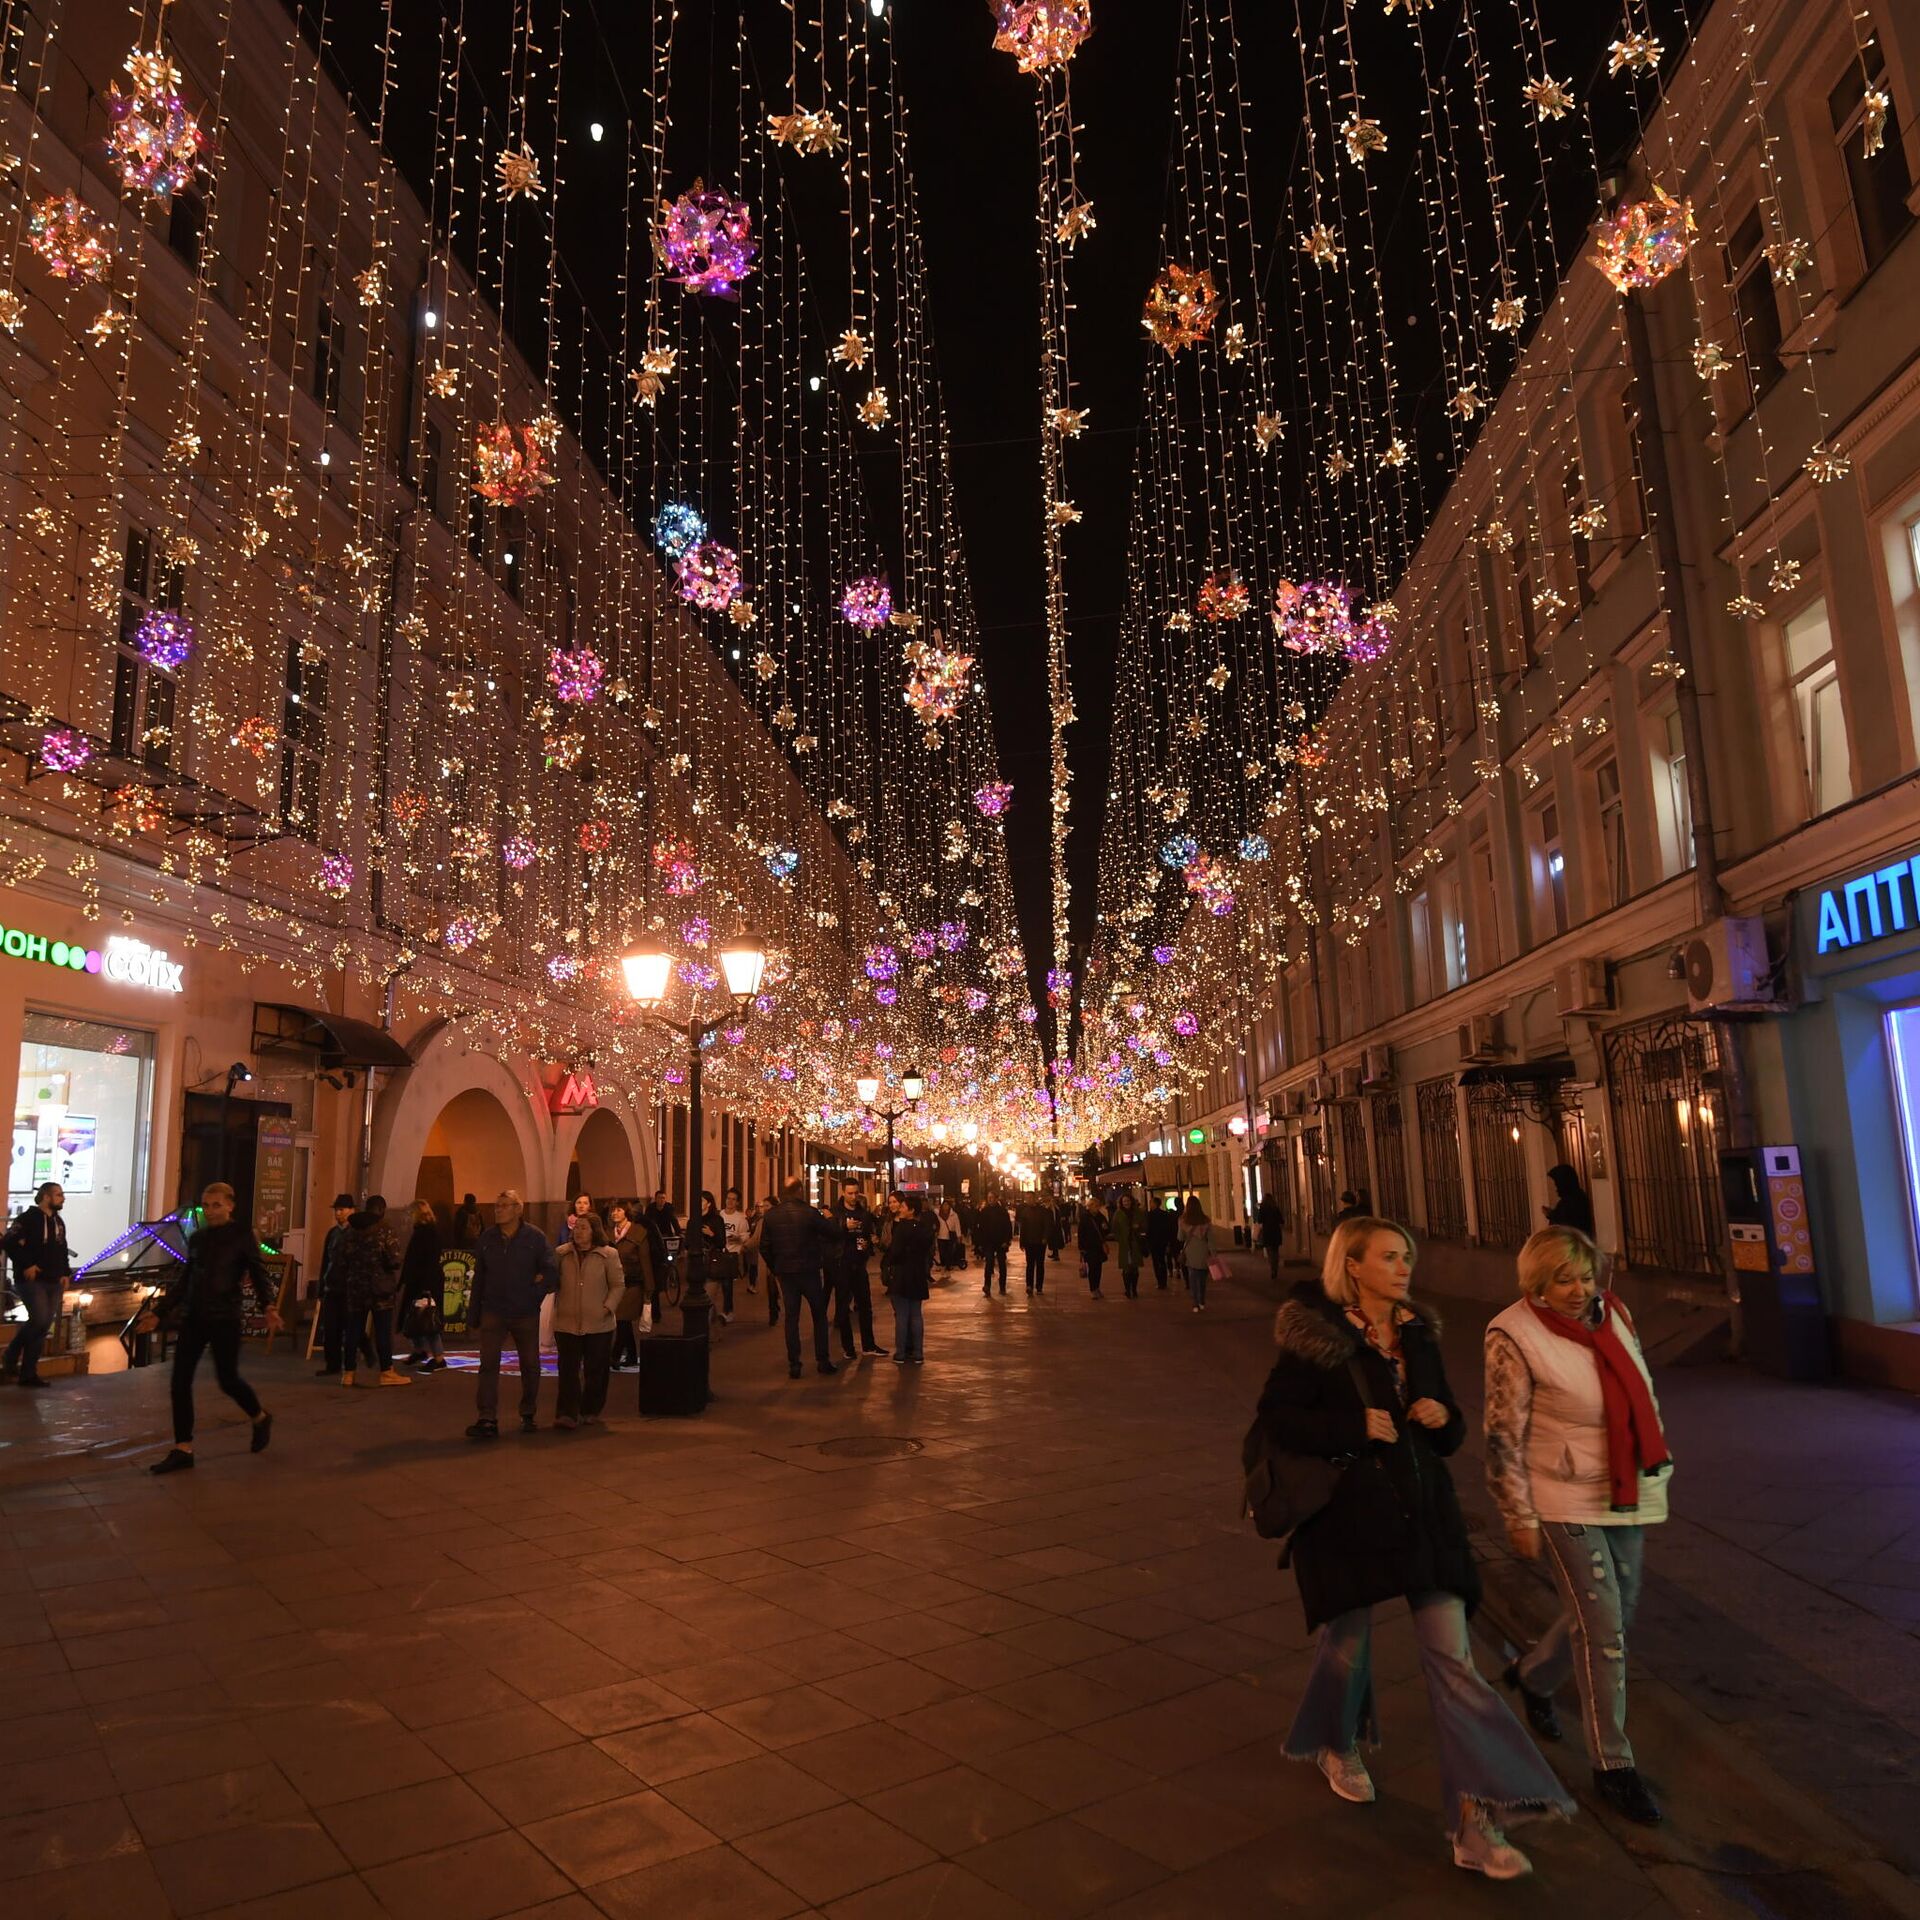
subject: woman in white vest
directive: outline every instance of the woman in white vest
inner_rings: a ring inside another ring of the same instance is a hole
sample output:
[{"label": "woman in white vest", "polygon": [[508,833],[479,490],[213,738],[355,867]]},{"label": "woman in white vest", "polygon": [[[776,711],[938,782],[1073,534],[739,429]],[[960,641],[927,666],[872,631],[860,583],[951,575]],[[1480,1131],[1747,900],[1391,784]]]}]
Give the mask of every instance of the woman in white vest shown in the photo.
[{"label": "woman in white vest", "polygon": [[1560,1619],[1504,1675],[1520,1695],[1536,1735],[1560,1738],[1553,1697],[1571,1676],[1577,1686],[1596,1793],[1610,1807],[1641,1824],[1656,1824],[1662,1813],[1637,1771],[1626,1733],[1626,1638],[1642,1587],[1646,1527],[1666,1520],[1670,1460],[1649,1373],[1631,1319],[1615,1295],[1601,1286],[1602,1256],[1589,1236],[1559,1225],[1532,1234],[1517,1256],[1521,1299],[1494,1318],[1485,1335],[1487,1479],[1515,1553],[1527,1560],[1547,1559],[1563,1602]]}]

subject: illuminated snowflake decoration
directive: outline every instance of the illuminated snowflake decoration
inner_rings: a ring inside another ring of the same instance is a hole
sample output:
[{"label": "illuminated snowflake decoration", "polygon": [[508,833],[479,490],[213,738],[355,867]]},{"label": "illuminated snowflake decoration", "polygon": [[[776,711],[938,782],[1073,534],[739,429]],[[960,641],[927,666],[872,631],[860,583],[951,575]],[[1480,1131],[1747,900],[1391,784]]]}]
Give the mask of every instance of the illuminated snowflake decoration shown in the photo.
[{"label": "illuminated snowflake decoration", "polygon": [[343,854],[333,853],[323,856],[319,864],[318,882],[322,890],[337,898],[344,898],[351,892],[355,878],[355,867],[351,858]]},{"label": "illuminated snowflake decoration", "polygon": [[50,730],[42,736],[38,756],[42,766],[53,772],[64,773],[76,772],[84,768],[92,759],[92,747],[86,737],[69,728]]},{"label": "illuminated snowflake decoration", "polygon": [[990,1004],[990,996],[984,989],[972,988],[965,991],[964,1004],[969,1012],[976,1014],[985,1011]]},{"label": "illuminated snowflake decoration", "polygon": [[681,597],[693,605],[709,611],[725,611],[739,592],[742,578],[739,557],[735,551],[710,538],[703,538],[679,556],[674,565]]},{"label": "illuminated snowflake decoration", "polygon": [[975,807],[982,816],[989,818],[998,818],[1006,812],[1012,797],[1013,789],[1010,783],[995,780],[987,782],[975,790],[973,797]]},{"label": "illuminated snowflake decoration", "polygon": [[513,871],[524,871],[534,865],[538,858],[538,846],[531,836],[524,834],[514,834],[501,843],[501,856],[504,864]]},{"label": "illuminated snowflake decoration", "polygon": [[1246,863],[1255,864],[1267,861],[1270,856],[1270,846],[1265,837],[1254,832],[1242,837],[1238,847],[1239,858]]},{"label": "illuminated snowflake decoration", "polygon": [[800,865],[800,853],[792,848],[777,848],[764,855],[764,861],[768,871],[777,881],[790,878]]},{"label": "illuminated snowflake decoration", "polygon": [[885,579],[877,576],[863,576],[849,581],[843,590],[839,604],[842,617],[855,627],[868,632],[887,624],[893,610],[889,585]]},{"label": "illuminated snowflake decoration", "polygon": [[1143,310],[1142,323],[1150,338],[1171,355],[1206,340],[1222,304],[1209,272],[1171,264],[1154,280]]},{"label": "illuminated snowflake decoration", "polygon": [[448,922],[442,933],[443,944],[453,953],[462,953],[472,947],[480,937],[480,929],[477,922],[469,915],[458,915]]},{"label": "illuminated snowflake decoration", "polygon": [[1193,836],[1183,834],[1171,837],[1162,846],[1159,857],[1163,865],[1172,870],[1185,872],[1200,855],[1199,843]]},{"label": "illuminated snowflake decoration", "polygon": [[549,979],[556,984],[568,984],[578,979],[582,970],[582,963],[577,956],[570,954],[556,954],[548,960],[546,969]]},{"label": "illuminated snowflake decoration", "polygon": [[864,954],[863,966],[867,978],[875,983],[893,980],[899,972],[900,958],[897,949],[890,945],[878,944],[869,947]]},{"label": "illuminated snowflake decoration", "polygon": [[676,962],[675,971],[680,980],[696,991],[712,991],[718,986],[720,977],[718,970],[707,963],[689,959]]},{"label": "illuminated snowflake decoration", "polygon": [[1226,622],[1240,618],[1250,606],[1250,591],[1232,568],[1210,573],[1202,582],[1198,594],[1198,611],[1202,618],[1214,623]]},{"label": "illuminated snowflake decoration", "polygon": [[941,922],[937,930],[938,944],[942,951],[950,953],[961,951],[967,946],[969,938],[968,930],[964,922]]},{"label": "illuminated snowflake decoration", "polygon": [[912,670],[902,697],[927,728],[933,728],[955,716],[969,691],[973,655],[949,651],[936,644],[914,641],[903,650]]},{"label": "illuminated snowflake decoration", "polygon": [[1656,184],[1649,199],[1624,203],[1601,227],[1592,260],[1621,294],[1654,287],[1684,263],[1696,228],[1689,201],[1674,198]]},{"label": "illuminated snowflake decoration", "polygon": [[79,285],[103,282],[111,268],[113,257],[111,229],[103,219],[71,192],[39,199],[29,209],[26,224],[27,245],[54,278]]},{"label": "illuminated snowflake decoration", "polygon": [[923,962],[933,959],[937,951],[936,935],[929,929],[914,930],[908,942],[908,954],[914,961]]},{"label": "illuminated snowflake decoration", "polygon": [[161,51],[136,48],[128,56],[123,66],[132,84],[125,93],[116,84],[110,91],[107,105],[112,124],[106,145],[110,163],[124,190],[148,195],[163,204],[192,180],[208,141],[182,96],[183,76]]},{"label": "illuminated snowflake decoration", "polygon": [[558,699],[564,703],[580,705],[591,703],[599,693],[605,674],[604,663],[591,647],[584,645],[574,649],[555,649],[550,652],[548,677]]},{"label": "illuminated snowflake decoration", "polygon": [[666,892],[671,896],[683,897],[697,891],[704,883],[696,848],[689,841],[674,839],[657,842],[652,853],[653,866],[663,877]]},{"label": "illuminated snowflake decoration", "polygon": [[1091,0],[997,0],[994,49],[1014,54],[1020,73],[1033,74],[1065,66],[1093,30]]},{"label": "illuminated snowflake decoration", "polygon": [[1175,1032],[1183,1037],[1192,1037],[1199,1032],[1199,1022],[1197,1016],[1190,1011],[1182,1009],[1175,1014],[1172,1024]]},{"label": "illuminated snowflake decoration", "polygon": [[682,922],[680,936],[683,945],[697,950],[706,948],[711,942],[711,922],[704,916],[694,916]]},{"label": "illuminated snowflake decoration", "polygon": [[1151,957],[1156,965],[1163,967],[1171,964],[1175,958],[1175,949],[1168,945],[1156,945],[1151,950]]},{"label": "illuminated snowflake decoration", "polygon": [[146,663],[164,672],[172,673],[185,663],[191,652],[194,639],[194,624],[181,612],[156,607],[143,614],[134,631],[133,648]]},{"label": "illuminated snowflake decoration", "polygon": [[1220,917],[1231,912],[1236,904],[1229,870],[1212,856],[1202,851],[1186,869],[1185,878],[1188,889],[1213,916]]},{"label": "illuminated snowflake decoration", "polygon": [[603,854],[611,848],[613,835],[611,825],[607,820],[596,817],[583,822],[577,833],[577,843],[581,851],[590,855]]},{"label": "illuminated snowflake decoration", "polygon": [[540,496],[558,477],[551,471],[547,451],[533,427],[517,428],[505,420],[475,429],[473,490],[481,497],[502,508],[526,505]]},{"label": "illuminated snowflake decoration", "polygon": [[690,292],[731,300],[738,298],[738,284],[751,272],[758,252],[748,203],[721,192],[708,190],[697,179],[693,188],[665,207],[656,234],[656,247],[671,277]]},{"label": "illuminated snowflake decoration", "polygon": [[705,521],[698,509],[685,501],[665,502],[655,514],[652,524],[652,535],[657,548],[670,559],[678,559],[703,540],[707,530]]}]

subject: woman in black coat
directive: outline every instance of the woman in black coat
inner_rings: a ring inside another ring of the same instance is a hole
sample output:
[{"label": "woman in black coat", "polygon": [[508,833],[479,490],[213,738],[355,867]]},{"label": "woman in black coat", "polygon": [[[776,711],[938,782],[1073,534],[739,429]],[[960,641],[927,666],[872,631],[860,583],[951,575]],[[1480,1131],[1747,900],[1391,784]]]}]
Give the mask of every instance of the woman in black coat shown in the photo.
[{"label": "woman in black coat", "polygon": [[1410,1607],[1435,1720],[1444,1803],[1456,1865],[1506,1880],[1530,1871],[1530,1862],[1505,1839],[1496,1820],[1572,1811],[1572,1802],[1506,1706],[1474,1665],[1466,1621],[1481,1595],[1471,1547],[1446,1465],[1464,1438],[1464,1420],[1446,1379],[1434,1318],[1408,1300],[1415,1249],[1405,1228],[1362,1216],[1335,1228],[1319,1284],[1297,1287],[1275,1320],[1279,1354],[1260,1399],[1256,1421],[1269,1448],[1344,1463],[1328,1504],[1297,1528],[1287,1547],[1310,1627],[1320,1630],[1316,1659],[1284,1748],[1291,1757],[1314,1760],[1340,1798],[1370,1803],[1375,1790],[1358,1748],[1377,1739],[1370,1645],[1371,1610],[1379,1602],[1403,1597]]},{"label": "woman in black coat", "polygon": [[444,1308],[441,1238],[432,1202],[418,1198],[411,1209],[413,1223],[401,1262],[400,1311],[412,1348],[407,1364],[423,1372],[446,1369],[443,1340]]}]

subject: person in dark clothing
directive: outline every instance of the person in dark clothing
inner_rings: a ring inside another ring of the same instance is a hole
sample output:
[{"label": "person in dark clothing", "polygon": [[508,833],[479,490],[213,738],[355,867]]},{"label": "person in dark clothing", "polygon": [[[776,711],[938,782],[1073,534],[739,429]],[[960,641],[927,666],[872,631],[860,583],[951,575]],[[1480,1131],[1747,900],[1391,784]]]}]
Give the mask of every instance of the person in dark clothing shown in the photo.
[{"label": "person in dark clothing", "polygon": [[[385,1197],[371,1194],[364,1207],[350,1218],[343,1256],[349,1328],[356,1332],[364,1325],[369,1328],[379,1385],[411,1384],[407,1376],[394,1370],[392,1362],[394,1320],[399,1291],[402,1250],[388,1221]],[[350,1389],[355,1383],[355,1370],[342,1369],[341,1384]]]},{"label": "person in dark clothing", "polygon": [[464,1251],[472,1250],[484,1224],[476,1196],[470,1192],[465,1194],[452,1219],[452,1247]]},{"label": "person in dark clothing", "polygon": [[923,1204],[922,1195],[896,1193],[891,1200],[894,1217],[883,1263],[883,1285],[892,1302],[896,1335],[893,1359],[900,1366],[924,1364],[924,1304],[930,1294],[931,1273],[938,1242],[938,1221]]},{"label": "person in dark clothing", "polygon": [[811,1309],[816,1371],[825,1376],[839,1371],[829,1354],[827,1302],[823,1275],[828,1261],[837,1257],[832,1226],[806,1201],[805,1186],[795,1179],[784,1186],[780,1199],[767,1214],[761,1229],[761,1256],[783,1296],[789,1377],[796,1379],[801,1375],[799,1309],[803,1299]]},{"label": "person in dark clothing", "polygon": [[705,1283],[717,1285],[721,1288],[721,1301],[718,1316],[723,1323],[731,1321],[734,1301],[734,1257],[729,1254],[727,1225],[712,1190],[702,1190],[696,1223],[702,1258],[702,1271]]},{"label": "person in dark clothing", "polygon": [[1013,1219],[1003,1197],[995,1193],[989,1196],[976,1215],[972,1231],[973,1242],[983,1259],[983,1294],[991,1296],[996,1273],[1001,1295],[1006,1294],[1008,1275],[1008,1252],[1014,1236]]},{"label": "person in dark clothing", "polygon": [[0,1364],[0,1379],[17,1378],[22,1389],[38,1389],[50,1384],[37,1368],[48,1331],[60,1311],[64,1290],[73,1272],[62,1216],[65,1192],[58,1182],[46,1182],[39,1187],[32,1203],[8,1227],[3,1244],[13,1269],[13,1288],[27,1310],[26,1322],[15,1333]]},{"label": "person in dark clothing", "polygon": [[[350,1222],[357,1208],[351,1193],[338,1193],[333,1203],[334,1226],[329,1229],[323,1245],[318,1286],[323,1368],[316,1370],[316,1377],[338,1377],[349,1354],[347,1339],[350,1317],[346,1286],[345,1255]],[[353,1322],[354,1350],[371,1365],[376,1357],[363,1320]]]},{"label": "person in dark clothing", "polygon": [[[234,1217],[235,1195],[232,1186],[220,1181],[207,1186],[201,1197],[201,1223],[188,1240],[186,1262],[165,1310],[177,1328],[170,1381],[174,1438],[172,1449],[149,1470],[164,1475],[195,1466],[193,1378],[202,1355],[211,1350],[220,1388],[247,1414],[252,1424],[251,1452],[264,1452],[271,1438],[272,1420],[238,1370],[244,1295],[249,1286],[265,1313],[267,1331],[280,1331],[275,1285],[250,1226]],[[137,1324],[138,1331],[151,1332],[159,1323],[159,1313],[149,1312]]]},{"label": "person in dark clothing", "polygon": [[1595,1218],[1591,1199],[1582,1185],[1575,1169],[1564,1163],[1549,1167],[1547,1175],[1555,1190],[1555,1202],[1543,1210],[1548,1225],[1571,1228],[1592,1238],[1595,1232]]},{"label": "person in dark clothing", "polygon": [[1266,1253],[1271,1280],[1277,1285],[1283,1247],[1285,1226],[1284,1212],[1276,1194],[1269,1190],[1260,1200],[1256,1216],[1258,1227],[1258,1244]]},{"label": "person in dark clothing", "polygon": [[622,1265],[625,1290],[616,1311],[617,1322],[611,1364],[612,1372],[638,1371],[637,1336],[651,1331],[654,1300],[657,1294],[650,1233],[625,1202],[615,1201],[609,1206],[609,1241]]},{"label": "person in dark clothing", "polygon": [[1335,1214],[1333,1224],[1337,1227],[1349,1221],[1371,1216],[1371,1204],[1363,1188],[1357,1192],[1353,1190],[1344,1190],[1340,1195],[1340,1209]]},{"label": "person in dark clothing", "polygon": [[558,1277],[554,1250],[542,1233],[523,1219],[524,1203],[518,1191],[504,1189],[495,1202],[495,1224],[479,1236],[469,1307],[469,1323],[480,1335],[480,1364],[476,1395],[476,1419],[466,1430],[469,1439],[490,1440],[498,1437],[497,1409],[500,1361],[505,1339],[513,1339],[520,1368],[519,1408],[522,1432],[535,1432],[540,1378],[540,1313],[542,1301],[555,1289]]},{"label": "person in dark clothing", "polygon": [[1274,1451],[1343,1463],[1329,1500],[1291,1535],[1287,1549],[1309,1628],[1320,1632],[1316,1658],[1283,1750],[1317,1764],[1338,1797],[1363,1803],[1375,1796],[1359,1747],[1377,1738],[1369,1628],[1374,1605],[1400,1597],[1409,1605],[1435,1718],[1444,1807],[1456,1865],[1503,1880],[1527,1873],[1530,1864],[1505,1838],[1496,1820],[1572,1811],[1573,1803],[1507,1706],[1476,1668],[1466,1624],[1481,1595],[1472,1547],[1445,1462],[1465,1438],[1465,1422],[1444,1372],[1435,1319],[1408,1299],[1415,1251],[1406,1229],[1365,1215],[1335,1227],[1319,1285],[1296,1287],[1275,1318],[1278,1355],[1255,1414],[1257,1438]]},{"label": "person in dark clothing", "polygon": [[412,1225],[402,1258],[399,1301],[411,1347],[407,1365],[423,1372],[444,1370],[442,1245],[433,1203],[418,1198],[411,1209]]},{"label": "person in dark clothing", "polygon": [[1094,1197],[1079,1209],[1078,1248],[1085,1268],[1091,1298],[1103,1299],[1101,1280],[1108,1249],[1109,1231],[1107,1214],[1098,1199]]},{"label": "person in dark clothing", "polygon": [[828,1214],[829,1237],[836,1254],[828,1274],[834,1305],[834,1318],[846,1359],[855,1358],[853,1328],[856,1315],[859,1325],[861,1353],[869,1357],[885,1357],[886,1351],[875,1339],[868,1261],[880,1238],[880,1223],[866,1205],[858,1182],[844,1182],[839,1200]]},{"label": "person in dark clothing", "polygon": [[1174,1210],[1164,1205],[1149,1206],[1146,1224],[1146,1240],[1148,1253],[1153,1267],[1158,1290],[1167,1290],[1174,1251],[1178,1238],[1178,1217]]},{"label": "person in dark clothing", "polygon": [[1048,1249],[1056,1231],[1053,1211],[1036,1192],[1030,1192],[1021,1203],[1017,1215],[1017,1230],[1025,1261],[1025,1282],[1028,1295],[1044,1292]]}]

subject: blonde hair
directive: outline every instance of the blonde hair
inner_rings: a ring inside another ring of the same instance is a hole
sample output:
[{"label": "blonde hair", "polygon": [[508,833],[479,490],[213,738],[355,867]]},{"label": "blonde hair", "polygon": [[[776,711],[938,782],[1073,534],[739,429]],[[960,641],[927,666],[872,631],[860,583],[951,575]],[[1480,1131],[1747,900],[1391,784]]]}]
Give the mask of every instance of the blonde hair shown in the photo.
[{"label": "blonde hair", "polygon": [[1323,1262],[1321,1280],[1323,1291],[1329,1300],[1349,1309],[1358,1303],[1358,1288],[1348,1269],[1348,1261],[1363,1257],[1373,1235],[1384,1232],[1398,1235],[1404,1242],[1410,1256],[1417,1256],[1417,1247],[1410,1230],[1396,1221],[1363,1214],[1335,1225]]},{"label": "blonde hair", "polygon": [[431,1225],[437,1224],[437,1214],[432,1202],[424,1198],[417,1198],[410,1210],[413,1221],[418,1224]]},{"label": "blonde hair", "polygon": [[237,1197],[234,1187],[225,1181],[216,1181],[207,1185],[202,1192],[202,1201],[218,1196],[237,1206]]},{"label": "blonde hair", "polygon": [[1538,1298],[1548,1287],[1568,1271],[1576,1272],[1599,1287],[1603,1278],[1604,1260],[1595,1242],[1585,1233],[1572,1227],[1553,1224],[1535,1231],[1518,1251],[1517,1262],[1519,1289],[1525,1297]]}]

